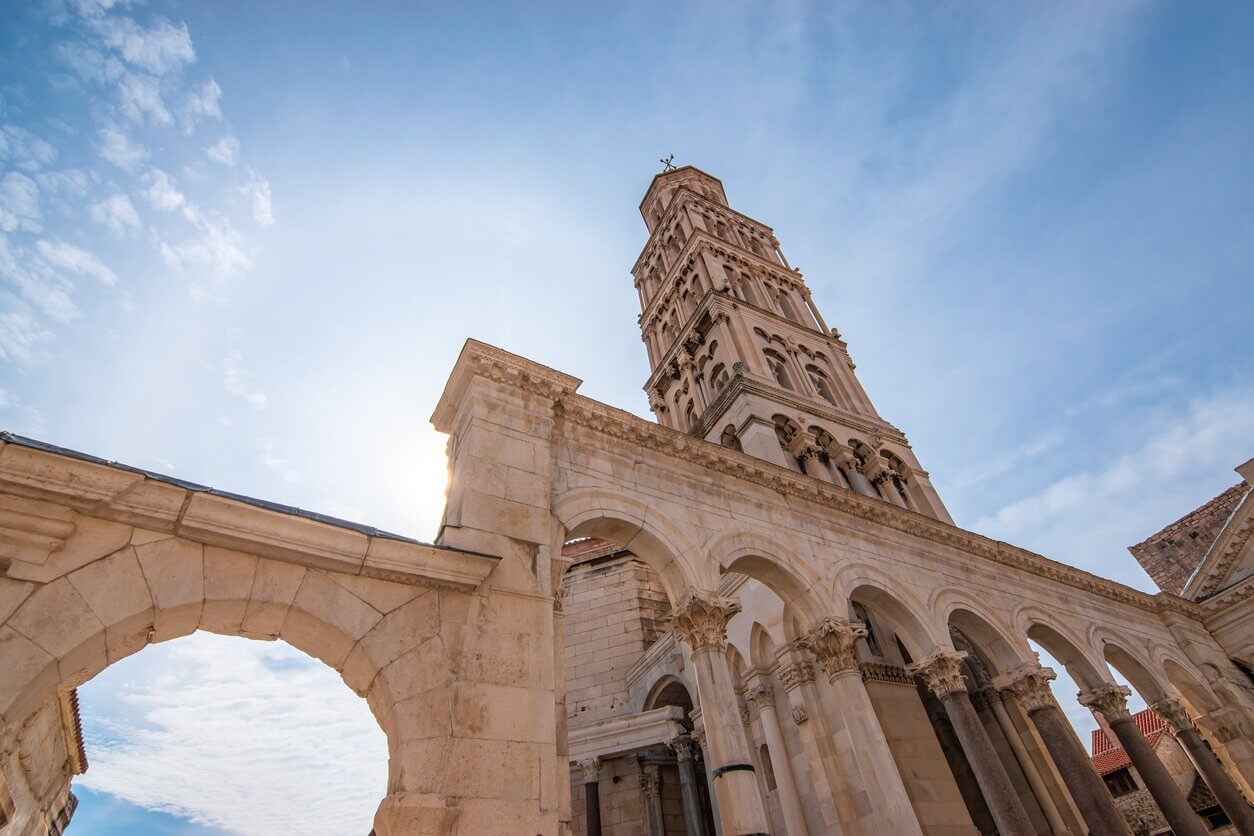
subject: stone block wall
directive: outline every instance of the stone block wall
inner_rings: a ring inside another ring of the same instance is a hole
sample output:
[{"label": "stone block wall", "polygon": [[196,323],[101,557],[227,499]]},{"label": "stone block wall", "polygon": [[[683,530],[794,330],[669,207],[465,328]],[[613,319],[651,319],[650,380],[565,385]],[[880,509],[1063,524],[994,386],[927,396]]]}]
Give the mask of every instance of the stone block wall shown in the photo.
[{"label": "stone block wall", "polygon": [[1242,481],[1192,512],[1166,527],[1141,543],[1128,547],[1131,553],[1161,589],[1176,594],[1180,593],[1240,501],[1248,486]]}]

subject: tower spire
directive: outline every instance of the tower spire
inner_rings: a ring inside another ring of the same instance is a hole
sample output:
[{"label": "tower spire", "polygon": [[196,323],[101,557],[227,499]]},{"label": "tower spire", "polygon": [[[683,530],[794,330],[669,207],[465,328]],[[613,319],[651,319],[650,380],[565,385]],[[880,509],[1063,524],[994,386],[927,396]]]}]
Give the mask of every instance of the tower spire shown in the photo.
[{"label": "tower spire", "polygon": [[674,167],[670,155],[649,186],[639,208],[651,235],[632,269],[641,304],[640,325],[652,371],[644,387],[659,423],[878,499],[949,521],[949,516],[901,431],[879,416],[856,375],[845,342],[824,321],[800,272],[789,265],[771,228],[730,208],[721,181],[692,165]]}]

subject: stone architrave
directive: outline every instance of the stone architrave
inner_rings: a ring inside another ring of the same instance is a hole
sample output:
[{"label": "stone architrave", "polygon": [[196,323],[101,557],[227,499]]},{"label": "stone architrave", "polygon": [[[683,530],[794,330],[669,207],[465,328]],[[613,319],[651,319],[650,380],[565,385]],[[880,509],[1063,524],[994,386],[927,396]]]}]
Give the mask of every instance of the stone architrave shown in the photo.
[{"label": "stone architrave", "polygon": [[1229,818],[1242,834],[1254,834],[1254,815],[1249,804],[1234,784],[1213,752],[1204,741],[1182,702],[1175,698],[1163,698],[1150,706],[1166,723],[1187,754]]},{"label": "stone architrave", "polygon": [[927,686],[942,704],[958,738],[989,809],[1001,834],[1034,834],[1034,829],[1018,795],[970,700],[962,673],[962,665],[967,653],[938,648],[925,658],[906,667],[907,673],[922,678]]},{"label": "stone architrave", "polygon": [[1130,689],[1112,682],[1078,693],[1079,702],[1104,718],[1124,749],[1174,833],[1178,836],[1203,836],[1210,831],[1191,808],[1183,791],[1178,787],[1137,725],[1127,707],[1126,699],[1131,693]]},{"label": "stone architrave", "polygon": [[681,603],[671,614],[671,623],[679,635],[690,647],[696,676],[699,703],[709,751],[708,762],[718,803],[722,833],[767,833],[768,825],[747,742],[738,725],[739,713],[731,675],[723,649],[726,643],[726,624],[742,608],[739,600],[723,598],[690,588]]}]

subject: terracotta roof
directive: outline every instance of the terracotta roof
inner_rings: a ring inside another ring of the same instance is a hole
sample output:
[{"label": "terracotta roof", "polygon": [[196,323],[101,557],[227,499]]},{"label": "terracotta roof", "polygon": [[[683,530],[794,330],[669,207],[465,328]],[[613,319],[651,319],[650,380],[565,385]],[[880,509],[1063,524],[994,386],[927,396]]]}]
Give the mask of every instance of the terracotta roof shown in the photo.
[{"label": "terracotta roof", "polygon": [[[1092,733],[1092,762],[1099,775],[1104,775],[1132,764],[1125,750],[1116,741],[1112,741],[1100,727]],[[1152,748],[1156,746],[1163,736],[1170,733],[1168,726],[1152,709],[1147,708],[1133,715],[1139,730],[1146,737]]]}]

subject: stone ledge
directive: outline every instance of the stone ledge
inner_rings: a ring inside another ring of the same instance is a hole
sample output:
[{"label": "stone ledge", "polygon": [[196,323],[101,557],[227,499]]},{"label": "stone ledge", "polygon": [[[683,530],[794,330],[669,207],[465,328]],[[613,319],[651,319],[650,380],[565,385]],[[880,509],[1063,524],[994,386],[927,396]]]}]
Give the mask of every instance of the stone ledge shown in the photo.
[{"label": "stone ledge", "polygon": [[683,723],[684,715],[682,708],[675,706],[664,707],[623,717],[609,719],[578,728],[572,728],[569,733],[568,758],[573,763],[593,757],[615,757],[667,744],[674,738],[686,733]]}]

